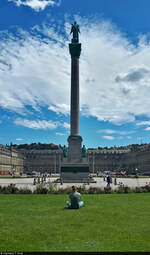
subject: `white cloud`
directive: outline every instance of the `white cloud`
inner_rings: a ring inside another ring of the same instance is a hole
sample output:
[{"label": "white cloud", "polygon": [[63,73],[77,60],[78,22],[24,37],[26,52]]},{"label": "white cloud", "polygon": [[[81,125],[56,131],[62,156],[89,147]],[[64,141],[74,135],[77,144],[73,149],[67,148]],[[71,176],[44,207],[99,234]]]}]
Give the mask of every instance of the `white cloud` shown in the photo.
[{"label": "white cloud", "polygon": [[64,122],[63,125],[64,128],[69,129],[70,129],[70,124],[66,122]]},{"label": "white cloud", "polygon": [[[133,45],[117,31],[108,24],[104,23],[91,25],[89,30],[89,26],[84,26],[82,34],[82,40],[86,47],[83,47],[84,67],[84,75],[80,76],[83,84],[82,89],[81,99],[86,108],[85,114],[95,116],[100,120],[104,121],[108,121],[115,124],[120,124],[128,122],[133,122],[137,116],[144,114],[149,115],[150,102],[147,95],[149,94],[150,88],[150,71],[149,67],[150,61],[150,45],[139,42],[139,45],[136,47]],[[126,77],[126,79],[121,81],[117,80],[117,77]],[[125,80],[132,80],[132,83]]]},{"label": "white cloud", "polygon": [[112,136],[102,136],[104,139],[109,140],[114,140],[114,137]]},{"label": "white cloud", "polygon": [[16,138],[16,141],[22,141],[24,139],[20,138]]},{"label": "white cloud", "polygon": [[97,133],[104,133],[109,134],[113,134],[117,133],[117,131],[110,129],[100,129],[102,130],[98,130]]},{"label": "white cloud", "polygon": [[[10,35],[4,34],[6,38],[0,42],[0,47],[1,51],[0,58],[1,67],[0,72],[0,87],[1,93],[0,102],[0,106],[4,108],[10,109],[15,112],[24,113],[26,109],[26,105],[31,105],[34,109],[38,109],[42,106],[52,107],[54,106],[65,115],[68,110],[70,94],[69,93],[69,83],[68,67],[70,64],[70,59],[67,46],[63,44],[63,40],[57,36],[57,43],[50,39],[49,35],[54,38],[54,34],[53,28],[45,29],[43,27],[43,33],[49,33],[46,38],[40,38],[36,33],[31,35],[24,31],[21,31],[17,38]],[[7,66],[11,67],[8,70]],[[1,35],[2,39],[3,35]]]},{"label": "white cloud", "polygon": [[113,134],[116,134],[125,135],[134,133],[136,131],[122,131],[110,129],[100,129],[102,130],[98,130],[97,133]]},{"label": "white cloud", "polygon": [[[62,128],[68,129],[70,128],[70,124],[66,122],[58,122],[60,121],[55,122],[50,120],[49,121],[43,120],[31,120],[20,118],[18,118],[13,122],[17,125],[22,126],[33,129],[46,130],[51,130],[55,129],[59,127],[64,127]],[[65,135],[64,133],[60,132],[56,132],[57,135]],[[20,138],[15,139],[18,140],[22,138]]]},{"label": "white cloud", "polygon": [[148,127],[144,129],[147,131],[150,131],[150,127]]},{"label": "white cloud", "polygon": [[[81,113],[87,116],[92,116],[101,121],[108,121],[115,124],[120,124],[130,122],[134,122],[137,116],[144,115],[150,118],[150,102],[149,98],[150,88],[150,44],[145,42],[141,38],[137,47],[128,42],[127,38],[123,37],[120,32],[110,24],[106,22],[95,22],[91,20],[86,20],[78,18],[78,22],[81,26],[81,31],[80,40],[82,43],[82,51],[80,59],[80,69]],[[59,114],[69,114],[70,94],[70,58],[68,50],[68,39],[66,39],[69,35],[70,29],[70,24],[66,23],[64,29],[64,33],[66,29],[66,38],[64,37],[52,27],[43,26],[41,30],[38,26],[30,33],[20,30],[15,37],[11,34],[1,33],[0,48],[0,89],[1,93],[0,102],[0,106],[15,112],[24,113],[27,105],[31,106],[35,109],[39,109],[43,106],[47,106],[51,110]]]},{"label": "white cloud", "polygon": [[58,5],[60,4],[60,0],[59,2],[57,1],[56,3],[56,0],[7,0],[10,2],[14,2],[17,6],[21,6],[22,5],[27,6],[35,10],[36,11],[40,11],[44,10],[47,6],[51,6]]},{"label": "white cloud", "polygon": [[136,125],[139,126],[150,125],[150,121],[140,121],[142,122],[137,122]]},{"label": "white cloud", "polygon": [[69,114],[70,109],[69,105],[65,104],[58,104],[56,105],[51,105],[48,109],[52,111],[56,112],[56,114],[62,114],[63,113],[65,115]]},{"label": "white cloud", "polygon": [[137,67],[137,68],[134,67],[133,69],[129,70],[129,72],[125,74],[121,75],[121,74],[116,77],[116,82],[132,82],[130,83],[138,82],[143,79],[147,76],[149,77],[147,77],[149,80],[150,73],[150,69],[146,68],[142,67],[144,68]]},{"label": "white cloud", "polygon": [[40,120],[31,120],[23,119],[17,118],[19,119],[16,119],[14,123],[17,125],[23,126],[29,128],[34,129],[38,130],[36,129],[43,130],[49,130],[49,129],[51,130],[56,129],[59,125],[59,123],[50,121]]},{"label": "white cloud", "polygon": [[65,133],[57,132],[56,131],[56,135],[61,136],[65,136],[66,134]]}]

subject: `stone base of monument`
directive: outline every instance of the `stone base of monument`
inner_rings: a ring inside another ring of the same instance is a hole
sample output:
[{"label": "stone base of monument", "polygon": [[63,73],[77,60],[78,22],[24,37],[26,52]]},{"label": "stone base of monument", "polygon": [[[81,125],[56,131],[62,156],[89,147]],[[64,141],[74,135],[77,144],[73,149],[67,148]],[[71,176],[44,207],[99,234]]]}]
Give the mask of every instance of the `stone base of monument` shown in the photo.
[{"label": "stone base of monument", "polygon": [[70,135],[68,138],[68,145],[69,143],[68,151],[68,155],[67,160],[71,162],[76,162],[74,161],[82,162],[83,158],[82,160],[82,148],[81,150],[82,137],[78,135]]},{"label": "stone base of monument", "polygon": [[69,163],[69,162],[65,164],[62,164],[61,169],[60,182],[65,183],[85,183],[89,184],[90,183],[95,182],[89,175],[89,168],[88,164],[84,163]]}]

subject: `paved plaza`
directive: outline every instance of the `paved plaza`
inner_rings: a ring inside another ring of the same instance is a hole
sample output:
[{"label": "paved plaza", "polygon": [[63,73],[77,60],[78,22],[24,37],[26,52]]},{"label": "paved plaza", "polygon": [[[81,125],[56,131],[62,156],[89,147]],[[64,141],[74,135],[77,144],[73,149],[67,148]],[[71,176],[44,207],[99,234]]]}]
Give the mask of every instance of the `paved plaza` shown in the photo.
[{"label": "paved plaza", "polygon": [[[24,188],[26,187],[32,190],[36,189],[36,185],[33,185],[34,178],[1,178],[0,181],[0,186],[7,186],[11,184],[16,184],[16,187],[20,188]],[[112,178],[112,182],[111,187],[112,189],[116,189],[120,184],[126,185],[130,187],[139,187],[144,186],[148,184],[150,184],[150,178],[117,178],[117,185],[114,185],[114,178]],[[103,178],[99,177],[93,179],[97,182],[96,183],[92,183],[88,185],[87,186],[86,184],[87,188],[91,186],[94,187],[98,187],[102,188],[106,187],[107,183]],[[64,183],[62,186],[59,182],[58,185],[57,183],[58,187],[65,188],[74,185],[74,183]],[[58,178],[46,178],[46,180],[45,184],[48,184],[53,182]],[[84,185],[81,183],[76,183],[77,187],[78,186]]]}]

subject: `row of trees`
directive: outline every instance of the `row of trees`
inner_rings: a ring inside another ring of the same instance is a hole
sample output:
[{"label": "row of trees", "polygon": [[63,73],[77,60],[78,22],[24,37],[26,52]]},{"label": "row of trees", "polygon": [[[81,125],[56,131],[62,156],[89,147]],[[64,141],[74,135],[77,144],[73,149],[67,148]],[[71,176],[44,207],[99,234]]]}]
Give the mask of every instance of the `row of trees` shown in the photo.
[{"label": "row of trees", "polygon": [[[121,150],[130,149],[132,151],[148,150],[150,150],[150,144],[130,144],[132,145],[120,146],[106,147],[98,147],[99,150],[105,150],[103,149],[110,150]],[[95,148],[91,148],[89,149],[93,149]]]},{"label": "row of trees", "polygon": [[51,149],[52,150],[56,150],[63,147],[60,146],[62,145],[56,145],[52,143],[48,144],[37,143],[25,144],[21,144],[19,145],[13,144],[11,142],[10,146],[7,147],[11,147],[16,149],[20,149],[33,150],[47,150]]},{"label": "row of trees", "polygon": [[[5,145],[8,147],[12,147],[17,149],[21,149],[32,150],[32,149],[39,150],[49,150],[47,149],[56,150],[60,148],[63,149],[64,146],[58,145],[52,143],[46,144],[47,143],[42,143],[38,142],[40,143],[23,144],[18,145],[16,144],[12,144],[12,143],[8,146],[9,145]],[[105,147],[98,147],[99,150],[105,150],[103,149],[110,150],[120,150],[131,149],[129,150],[133,151],[150,150],[150,144],[133,144],[125,146],[121,146]],[[90,150],[94,150],[96,148],[89,148]]]}]

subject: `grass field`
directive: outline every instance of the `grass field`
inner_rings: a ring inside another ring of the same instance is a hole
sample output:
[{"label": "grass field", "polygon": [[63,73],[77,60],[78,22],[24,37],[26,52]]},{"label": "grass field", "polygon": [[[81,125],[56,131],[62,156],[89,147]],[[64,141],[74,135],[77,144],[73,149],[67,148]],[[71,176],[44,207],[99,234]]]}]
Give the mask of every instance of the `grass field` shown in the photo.
[{"label": "grass field", "polygon": [[65,195],[0,195],[0,251],[150,251],[150,194],[149,193],[141,194],[114,194],[92,195],[86,195],[82,196],[86,206],[78,210],[71,210],[65,209],[65,202],[69,196]]}]

